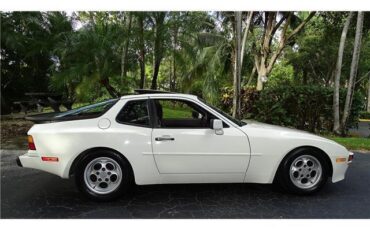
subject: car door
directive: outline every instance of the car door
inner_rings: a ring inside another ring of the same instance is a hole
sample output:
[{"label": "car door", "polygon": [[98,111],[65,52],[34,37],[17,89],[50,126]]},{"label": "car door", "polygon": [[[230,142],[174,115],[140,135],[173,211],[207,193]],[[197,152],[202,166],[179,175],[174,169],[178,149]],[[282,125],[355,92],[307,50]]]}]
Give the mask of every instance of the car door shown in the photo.
[{"label": "car door", "polygon": [[161,174],[169,174],[176,175],[187,174],[198,175],[211,174],[216,175],[229,174],[228,181],[242,182],[247,169],[250,157],[250,149],[247,136],[240,130],[224,122],[223,135],[217,135],[214,130],[210,128],[210,121],[218,118],[195,102],[185,99],[151,99],[155,116],[155,126],[152,133],[152,142],[154,158],[158,169]]}]

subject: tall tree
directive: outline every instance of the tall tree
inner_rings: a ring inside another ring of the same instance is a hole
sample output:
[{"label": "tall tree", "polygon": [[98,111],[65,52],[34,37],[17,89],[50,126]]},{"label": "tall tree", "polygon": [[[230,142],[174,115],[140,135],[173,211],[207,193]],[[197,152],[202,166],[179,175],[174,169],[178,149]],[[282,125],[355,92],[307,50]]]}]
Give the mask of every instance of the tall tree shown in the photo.
[{"label": "tall tree", "polygon": [[[159,83],[171,90],[179,90],[199,95],[205,98],[209,99],[208,95],[213,94],[216,100],[218,94],[214,93],[213,89],[218,87],[212,85],[217,82],[210,79],[215,77],[215,76],[210,68],[205,68],[205,59],[201,57],[207,52],[205,50],[208,45],[203,38],[206,33],[211,36],[216,34],[207,33],[215,28],[211,16],[206,12],[172,12],[169,17],[167,24],[170,30],[171,45],[166,47],[170,48],[166,54],[170,58],[166,58],[165,67],[163,71],[164,76],[170,76],[170,82],[162,78]],[[210,64],[208,57],[206,63]],[[213,93],[209,93],[211,89]]]},{"label": "tall tree", "polygon": [[242,12],[236,10],[235,15],[235,30],[234,39],[235,43],[234,54],[234,62],[233,85],[234,89],[233,102],[233,108],[232,115],[237,118],[241,117],[240,116],[240,100],[241,100],[240,96],[241,80],[241,47],[242,43],[241,39],[242,21]]},{"label": "tall tree", "polygon": [[344,52],[345,43],[347,35],[351,20],[353,17],[354,13],[350,12],[344,24],[342,32],[339,46],[337,59],[336,66],[334,74],[334,79],[335,77],[334,84],[333,105],[334,121],[333,133],[339,134],[341,132],[340,123],[339,93],[340,87],[340,81],[342,69],[343,54]]},{"label": "tall tree", "polygon": [[366,109],[367,107],[367,112],[370,113],[370,74],[369,77],[367,87],[367,105]]},{"label": "tall tree", "polygon": [[341,123],[342,129],[342,134],[345,134],[347,122],[352,104],[353,95],[355,86],[356,77],[357,77],[359,58],[360,57],[361,45],[363,27],[364,17],[364,12],[358,12],[357,18],[356,29],[355,39],[352,60],[351,65],[350,76],[348,81],[348,85],[346,99],[344,107],[343,115]]},{"label": "tall tree", "polygon": [[0,12],[1,20],[1,53],[0,57],[1,61],[1,113],[9,113],[13,101],[26,99],[24,93],[29,92],[47,92],[49,89],[49,81],[51,73],[51,67],[55,58],[53,51],[55,44],[63,41],[66,35],[72,31],[72,27],[70,19],[62,12]]},{"label": "tall tree", "polygon": [[[315,14],[315,12],[310,12],[308,16],[300,23],[296,27],[292,28],[292,30],[289,34],[288,28],[293,26],[293,18],[296,19],[296,17],[293,12],[284,13],[278,14],[278,12],[264,12],[259,20],[263,21],[263,31],[262,36],[261,43],[255,45],[255,49],[256,49],[254,57],[255,61],[255,65],[258,73],[257,90],[262,90],[264,82],[268,80],[268,75],[270,74],[275,63],[277,59],[281,54],[283,50],[287,45],[291,43],[296,34],[298,34]],[[279,40],[277,43],[277,47],[273,50],[273,40],[275,36],[279,30],[280,36]]]},{"label": "tall tree", "polygon": [[253,16],[253,11],[249,12],[248,11],[246,25],[244,30],[242,43],[241,50],[241,58],[240,65],[243,66],[244,57],[246,48],[247,39],[249,31],[251,27],[251,24]]},{"label": "tall tree", "polygon": [[229,85],[233,78],[233,55],[235,46],[233,36],[233,23],[235,25],[234,12],[219,12],[213,14],[211,20],[213,21],[207,23],[215,25],[215,24],[220,23],[220,25],[201,32],[196,34],[196,42],[194,46],[199,51],[196,51],[196,56],[188,74],[188,79],[194,82],[198,82],[197,79],[201,81],[201,95],[212,103],[217,103],[219,100],[218,94],[222,85]]},{"label": "tall tree", "polygon": [[171,46],[171,53],[170,74],[170,82],[169,80],[170,86],[170,91],[175,91],[176,87],[177,77],[177,70],[176,65],[177,53],[178,45],[179,47],[178,41],[180,29],[182,22],[182,13],[180,12],[174,12],[170,13],[171,18],[169,27],[170,26]]},{"label": "tall tree", "polygon": [[85,20],[86,24],[77,32],[71,35],[68,43],[62,43],[57,49],[61,50],[58,57],[58,61],[59,68],[55,69],[52,82],[57,86],[59,82],[72,81],[77,82],[81,86],[84,84],[96,84],[106,89],[109,95],[115,98],[120,96],[120,92],[112,82],[112,76],[119,76],[121,64],[120,59],[121,50],[119,48],[122,43],[121,30],[119,23],[106,12],[83,12],[79,14],[81,20]]},{"label": "tall tree", "polygon": [[152,80],[151,89],[157,89],[157,80],[159,72],[160,65],[163,58],[164,48],[164,42],[165,34],[164,36],[165,31],[165,27],[164,23],[166,15],[166,12],[155,12],[153,13],[154,23],[154,28],[155,32],[154,39],[153,68],[153,73]]},{"label": "tall tree", "polygon": [[128,12],[126,16],[127,17],[126,22],[125,38],[124,42],[122,46],[121,63],[121,81],[127,77],[127,62],[128,52],[129,48],[131,31],[132,21],[132,13],[130,12]]},{"label": "tall tree", "polygon": [[140,81],[139,86],[142,90],[145,86],[146,75],[145,72],[145,60],[146,62],[145,55],[146,55],[144,37],[144,13],[140,12],[137,16],[138,27],[139,33],[138,32],[139,50],[139,55],[140,75]]}]

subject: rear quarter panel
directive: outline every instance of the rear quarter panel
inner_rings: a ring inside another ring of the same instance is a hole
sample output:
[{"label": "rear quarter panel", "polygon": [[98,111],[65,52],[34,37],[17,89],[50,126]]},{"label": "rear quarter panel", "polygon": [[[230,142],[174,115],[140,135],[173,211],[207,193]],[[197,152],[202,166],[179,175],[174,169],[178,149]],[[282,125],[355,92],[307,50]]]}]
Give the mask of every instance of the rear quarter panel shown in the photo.
[{"label": "rear quarter panel", "polygon": [[[83,152],[90,149],[101,147],[109,148],[117,151],[127,158],[133,168],[136,184],[159,183],[159,176],[152,153],[151,140],[151,135],[152,129],[148,128],[124,125],[115,121],[116,116],[126,101],[122,99],[118,102],[105,114],[100,118],[61,122],[34,125],[30,130],[28,134],[33,136],[37,150],[35,151],[41,156],[55,156],[59,158],[58,169],[56,174],[64,178],[68,178],[70,168],[74,160]],[[110,123],[110,127],[105,129],[98,128],[98,124],[101,119],[109,119]]]}]

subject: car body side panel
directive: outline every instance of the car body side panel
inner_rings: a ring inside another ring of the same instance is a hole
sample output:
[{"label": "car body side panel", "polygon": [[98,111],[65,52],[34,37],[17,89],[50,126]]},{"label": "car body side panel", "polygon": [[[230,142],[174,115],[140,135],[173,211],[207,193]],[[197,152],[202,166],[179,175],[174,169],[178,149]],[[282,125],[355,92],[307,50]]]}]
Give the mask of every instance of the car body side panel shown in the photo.
[{"label": "car body side panel", "polygon": [[245,173],[223,173],[217,174],[203,173],[201,174],[161,174],[161,182],[162,184],[166,184],[197,183],[243,183],[242,179],[238,178],[243,178]]},{"label": "car body side panel", "polygon": [[[157,133],[152,137],[153,145],[153,150],[157,165],[160,172],[165,174],[178,173],[226,173],[242,173],[246,172],[250,157],[249,148],[249,144],[245,134],[234,128],[226,128],[223,135],[216,135],[213,129],[197,129],[193,130],[185,129],[158,129],[153,131]],[[157,142],[154,137],[165,135],[173,136],[175,141],[165,142]]]},{"label": "car body side panel", "polygon": [[305,146],[309,146],[318,148],[325,152],[329,157],[333,166],[333,175],[332,180],[334,183],[343,179],[348,166],[347,162],[336,163],[336,158],[341,157],[348,159],[349,153],[344,147],[334,142],[321,137],[304,132],[286,128],[258,123],[248,123],[248,125],[242,127],[242,129],[249,137],[251,149],[251,161],[244,181],[247,183],[272,183],[276,172],[280,163],[289,152],[299,147]]},{"label": "car body side panel", "polygon": [[[240,170],[233,171],[228,169],[230,175],[226,174],[185,174],[181,177],[166,174],[160,175],[153,155],[152,142],[152,128],[127,125],[117,123],[115,119],[118,113],[128,100],[149,98],[149,96],[141,95],[123,97],[106,113],[99,118],[41,124],[34,125],[27,133],[33,136],[36,147],[36,151],[29,150],[26,154],[19,158],[23,166],[43,170],[68,179],[72,163],[80,154],[86,150],[98,147],[106,147],[117,151],[124,155],[133,167],[136,184],[182,183],[201,183],[224,182],[233,182],[236,175],[231,174],[241,174]],[[312,146],[320,149],[328,155],[333,166],[333,173],[332,182],[343,180],[348,166],[347,162],[335,162],[338,157],[348,159],[349,153],[344,147],[330,140],[296,130],[258,123],[249,122],[246,126],[236,127],[246,134],[245,138],[250,147],[247,151],[250,155],[249,167],[244,177],[244,183],[272,183],[281,160],[292,150],[302,146]],[[41,160],[41,156],[58,157],[59,162],[45,162]],[[184,98],[187,96],[178,95],[173,98]],[[189,100],[196,101],[195,97],[189,96]],[[99,129],[99,123],[103,118],[103,122]],[[226,119],[226,123],[233,125]]]},{"label": "car body side panel", "polygon": [[[200,183],[205,181],[214,182],[243,182],[248,166],[250,157],[250,148],[248,138],[245,133],[222,118],[192,98],[187,98],[180,95],[176,97],[171,96],[170,99],[184,100],[196,104],[211,113],[216,117],[230,126],[223,129],[223,135],[217,135],[213,129],[209,128],[154,128],[152,138],[154,158],[161,176],[161,183]],[[151,99],[168,99],[168,97],[161,95],[150,96]],[[164,137],[173,138],[171,141],[157,141],[156,138]]]}]

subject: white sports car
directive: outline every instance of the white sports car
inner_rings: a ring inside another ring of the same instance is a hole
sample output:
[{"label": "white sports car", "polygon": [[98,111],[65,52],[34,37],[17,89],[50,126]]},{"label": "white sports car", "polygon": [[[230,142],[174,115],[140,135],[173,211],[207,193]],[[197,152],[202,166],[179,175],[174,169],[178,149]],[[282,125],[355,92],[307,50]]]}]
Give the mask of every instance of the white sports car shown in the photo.
[{"label": "white sports car", "polygon": [[330,177],[332,182],[343,180],[349,164],[354,155],[344,147],[330,140],[306,132],[255,122],[246,123],[235,119],[218,109],[207,104],[196,96],[145,90],[138,90],[136,95],[129,95],[61,113],[52,113],[27,117],[36,123],[28,132],[29,151],[17,160],[18,165],[46,171],[64,178],[69,178],[74,175],[78,188],[89,197],[100,200],[110,200],[118,197],[134,185],[185,183],[276,183],[289,192],[308,194],[319,190]]}]

